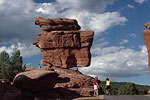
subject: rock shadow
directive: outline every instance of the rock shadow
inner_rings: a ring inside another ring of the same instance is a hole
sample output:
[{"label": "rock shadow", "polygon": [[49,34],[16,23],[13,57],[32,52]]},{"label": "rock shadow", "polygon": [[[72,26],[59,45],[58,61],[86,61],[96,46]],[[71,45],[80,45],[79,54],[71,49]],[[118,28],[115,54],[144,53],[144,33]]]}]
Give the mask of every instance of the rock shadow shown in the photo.
[{"label": "rock shadow", "polygon": [[82,96],[75,91],[69,90],[68,88],[64,88],[58,87],[59,88],[55,88],[57,92],[57,94],[58,92],[60,96],[66,100],[72,100],[76,98],[82,97],[84,96]]},{"label": "rock shadow", "polygon": [[70,78],[66,77],[62,78],[63,77],[58,77],[58,82],[56,83],[65,83],[70,82]]}]

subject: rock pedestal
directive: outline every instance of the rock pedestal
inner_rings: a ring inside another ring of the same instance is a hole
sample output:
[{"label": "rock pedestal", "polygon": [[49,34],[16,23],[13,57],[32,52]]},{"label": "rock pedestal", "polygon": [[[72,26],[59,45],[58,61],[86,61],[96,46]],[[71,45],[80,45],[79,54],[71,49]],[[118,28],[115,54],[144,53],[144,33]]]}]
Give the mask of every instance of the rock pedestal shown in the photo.
[{"label": "rock pedestal", "polygon": [[143,30],[143,36],[144,42],[148,51],[148,58],[149,70],[150,73],[150,22],[147,22],[145,25],[145,26],[147,29],[148,30]]},{"label": "rock pedestal", "polygon": [[41,18],[35,18],[35,24],[40,26],[41,30],[45,31],[39,34],[38,35],[37,40],[35,40],[33,41],[33,45],[35,45],[40,48],[42,55],[42,59],[41,64],[45,65],[46,66],[55,66],[63,68],[80,67],[86,67],[90,65],[91,57],[90,49],[92,44],[94,32],[92,31],[79,31],[80,29],[80,27],[75,19],[59,19],[61,18],[55,19],[47,19],[39,17]]}]

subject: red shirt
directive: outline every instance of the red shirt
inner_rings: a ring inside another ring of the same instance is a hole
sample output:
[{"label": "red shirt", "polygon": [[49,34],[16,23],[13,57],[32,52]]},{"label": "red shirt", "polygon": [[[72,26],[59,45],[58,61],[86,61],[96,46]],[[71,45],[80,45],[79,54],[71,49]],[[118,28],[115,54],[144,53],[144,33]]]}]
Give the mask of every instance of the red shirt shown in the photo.
[{"label": "red shirt", "polygon": [[98,84],[98,80],[94,80],[94,85],[97,85]]}]

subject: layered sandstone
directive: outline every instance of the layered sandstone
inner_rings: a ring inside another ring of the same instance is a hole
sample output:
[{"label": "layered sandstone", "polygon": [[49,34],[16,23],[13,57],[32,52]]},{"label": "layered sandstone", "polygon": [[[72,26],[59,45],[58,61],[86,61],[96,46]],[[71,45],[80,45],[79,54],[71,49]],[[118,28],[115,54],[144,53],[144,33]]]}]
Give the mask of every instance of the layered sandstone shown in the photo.
[{"label": "layered sandstone", "polygon": [[143,36],[144,42],[146,46],[148,53],[148,58],[149,70],[150,73],[150,29],[149,31],[150,27],[150,22],[147,22],[145,25],[145,26],[147,29],[148,30],[143,30]]},{"label": "layered sandstone", "polygon": [[80,30],[81,27],[79,26],[77,21],[74,19],[60,18],[52,19],[39,17],[35,19],[35,24],[40,26],[40,29],[44,31],[54,31],[57,30],[55,31],[62,30]]},{"label": "layered sandstone", "polygon": [[[80,67],[86,67],[90,65],[91,57],[90,49],[92,44],[94,32],[92,31],[79,31],[80,27],[75,19],[62,19],[60,18],[56,19],[38,18],[36,19],[35,20],[35,24],[40,26],[42,31],[45,31],[39,34],[38,33],[37,40],[33,41],[33,45],[35,45],[40,48],[40,49],[42,53],[42,58],[41,64],[45,65],[46,66],[55,66],[63,68],[69,68],[77,66]],[[62,28],[52,28],[56,26],[62,26]],[[73,26],[75,27],[70,27],[70,25]],[[44,30],[43,27],[46,27]],[[67,28],[64,28],[65,27]],[[75,28],[76,27],[78,28]]]}]

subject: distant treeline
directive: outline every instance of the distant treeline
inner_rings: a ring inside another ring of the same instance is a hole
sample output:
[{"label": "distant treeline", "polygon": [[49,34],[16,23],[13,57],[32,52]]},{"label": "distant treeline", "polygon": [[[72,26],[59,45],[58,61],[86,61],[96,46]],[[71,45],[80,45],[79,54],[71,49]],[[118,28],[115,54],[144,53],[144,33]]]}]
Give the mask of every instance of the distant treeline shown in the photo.
[{"label": "distant treeline", "polygon": [[[111,82],[111,95],[146,95],[147,94],[149,89],[150,89],[150,86],[144,85],[138,85],[133,83],[127,82]],[[106,82],[105,81],[101,81],[100,86],[101,86],[100,93],[101,94],[105,94],[105,90],[106,92],[105,87]]]}]

